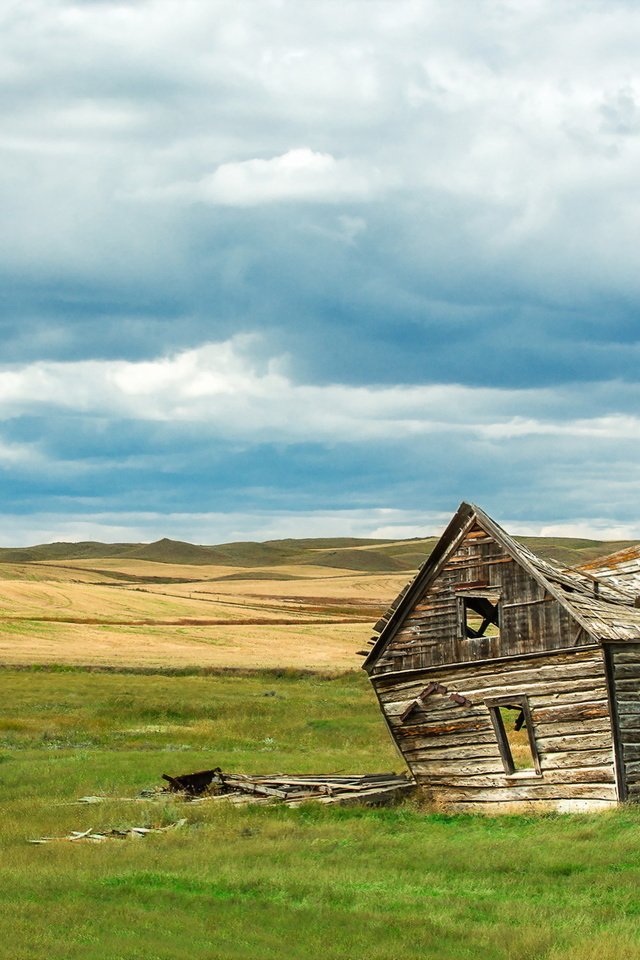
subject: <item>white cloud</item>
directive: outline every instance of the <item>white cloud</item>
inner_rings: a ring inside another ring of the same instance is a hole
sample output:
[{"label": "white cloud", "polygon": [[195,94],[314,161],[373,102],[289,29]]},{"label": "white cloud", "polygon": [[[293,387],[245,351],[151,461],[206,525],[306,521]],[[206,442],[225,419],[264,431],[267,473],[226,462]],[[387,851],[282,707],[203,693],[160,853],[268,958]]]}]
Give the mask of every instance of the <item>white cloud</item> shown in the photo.
[{"label": "white cloud", "polygon": [[[282,201],[294,201],[339,203],[348,200],[366,200],[373,196],[383,184],[381,174],[377,170],[366,171],[347,159],[337,160],[332,154],[316,152],[307,147],[292,149],[281,155],[266,159],[260,158],[220,164],[213,173],[195,182],[181,182],[162,187],[138,191],[133,195],[140,199],[167,199],[188,202],[200,201],[212,205],[245,207]],[[345,230],[359,231],[359,223],[345,224]]]},{"label": "white cloud", "polygon": [[[406,525],[408,520],[419,520],[416,516],[401,510],[375,508],[367,510],[359,509],[294,511],[192,512],[101,512],[83,513],[80,509],[71,514],[36,512],[28,516],[0,514],[0,542],[3,547],[56,541],[71,542],[98,540],[109,542],[148,542],[165,537],[207,544],[251,540],[281,539],[301,536],[310,537],[343,536],[385,538],[403,537],[402,530],[414,528]],[[441,514],[430,513],[419,518],[423,525],[427,524],[430,531],[441,531],[449,518]],[[381,521],[389,533],[379,533]]]},{"label": "white cloud", "polygon": [[[259,541],[300,537],[363,537],[393,540],[439,536],[451,518],[451,512],[381,508],[359,509],[348,508],[331,510],[251,511],[218,513],[214,512],[91,512],[57,513],[35,512],[28,516],[6,513],[0,515],[0,546],[23,546],[36,543],[89,541],[118,542],[151,542],[163,537],[206,544],[253,540]],[[608,520],[576,518],[559,524],[527,523],[517,520],[501,520],[502,525],[514,535],[582,538],[605,540],[640,539],[640,522],[613,524]]]},{"label": "white cloud", "polygon": [[503,422],[489,424],[481,426],[479,431],[481,435],[489,439],[498,439],[507,440],[511,438],[540,435],[545,436],[563,436],[597,438],[616,440],[636,440],[640,435],[640,417],[622,414],[608,416],[571,419],[565,422],[550,420],[538,420],[519,417],[510,417]]},{"label": "white cloud", "polygon": [[640,538],[640,522],[612,524],[611,520],[599,518],[584,519],[549,525],[543,524],[533,528],[537,531],[535,535],[546,537],[562,537],[607,540],[617,540],[636,539]]},{"label": "white cloud", "polygon": [[[578,388],[517,390],[446,384],[374,386],[361,387],[342,384],[315,385],[296,382],[288,372],[286,357],[258,358],[258,337],[243,336],[147,361],[102,360],[66,362],[38,362],[0,370],[0,417],[8,418],[26,414],[68,413],[88,417],[199,424],[203,434],[260,442],[362,442],[456,435],[501,444],[518,438],[539,437],[596,441],[635,441],[640,433],[640,417],[619,411],[603,416],[585,416],[583,411],[590,401],[590,393],[582,385]],[[564,407],[572,412],[561,416]]]},{"label": "white cloud", "polygon": [[24,443],[7,442],[0,438],[0,470],[11,470],[17,468],[36,468],[44,465],[45,459],[36,446]]}]

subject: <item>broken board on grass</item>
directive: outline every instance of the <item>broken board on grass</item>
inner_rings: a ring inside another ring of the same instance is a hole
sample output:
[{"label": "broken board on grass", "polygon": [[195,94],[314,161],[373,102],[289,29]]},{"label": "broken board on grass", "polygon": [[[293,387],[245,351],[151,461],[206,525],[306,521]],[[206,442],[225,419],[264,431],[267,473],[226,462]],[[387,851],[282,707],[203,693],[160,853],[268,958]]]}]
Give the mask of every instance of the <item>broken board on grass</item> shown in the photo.
[{"label": "broken board on grass", "polygon": [[312,801],[324,804],[356,804],[379,805],[397,800],[413,791],[416,785],[414,781],[406,776],[393,773],[358,775],[249,775],[224,773],[220,767],[212,769],[174,777],[164,774],[163,778],[168,782],[167,791],[181,794],[192,802],[223,799],[236,803],[258,803],[281,802],[293,806]]},{"label": "broken board on grass", "polygon": [[151,834],[161,833],[181,827],[187,824],[187,819],[181,819],[168,825],[159,827],[135,827],[123,829],[114,828],[105,832],[95,832],[91,829],[83,831],[75,831],[63,836],[48,836],[30,840],[30,843],[39,845],[54,842],[69,842],[76,843],[80,842],[97,843],[115,839],[139,839]]}]

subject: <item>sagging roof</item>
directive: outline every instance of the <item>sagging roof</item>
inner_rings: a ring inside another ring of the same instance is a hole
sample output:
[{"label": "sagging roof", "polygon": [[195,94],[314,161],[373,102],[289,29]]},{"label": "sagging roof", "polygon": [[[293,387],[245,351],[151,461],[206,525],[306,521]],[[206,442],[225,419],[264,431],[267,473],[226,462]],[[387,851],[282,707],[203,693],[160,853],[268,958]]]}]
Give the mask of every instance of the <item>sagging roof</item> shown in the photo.
[{"label": "sagging roof", "polygon": [[379,635],[363,665],[366,670],[373,665],[409,612],[471,527],[477,523],[502,546],[504,550],[539,582],[596,641],[640,640],[640,609],[634,605],[640,590],[640,547],[635,547],[569,570],[539,557],[512,537],[476,505],[463,502],[433,550],[415,576],[405,587],[373,628]]},{"label": "sagging roof", "polygon": [[582,565],[576,569],[586,575],[594,576],[601,583],[610,584],[634,595],[640,595],[640,546],[632,546],[616,552],[608,556],[591,561]]}]

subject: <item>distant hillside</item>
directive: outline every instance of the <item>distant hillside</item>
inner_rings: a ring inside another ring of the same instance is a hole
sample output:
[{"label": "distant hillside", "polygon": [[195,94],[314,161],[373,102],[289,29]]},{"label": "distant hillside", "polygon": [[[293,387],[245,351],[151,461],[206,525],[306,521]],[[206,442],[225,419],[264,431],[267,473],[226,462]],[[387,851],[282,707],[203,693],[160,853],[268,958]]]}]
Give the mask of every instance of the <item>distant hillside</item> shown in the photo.
[{"label": "distant hillside", "polygon": [[[261,568],[285,565],[315,565],[371,573],[390,573],[416,570],[430,553],[438,539],[432,538],[400,541],[350,538],[285,539],[262,542],[236,542],[218,545],[197,545],[165,538],[150,544],[84,542],[76,543],[61,542],[22,548],[0,548],[0,562],[11,563],[119,558],[151,561],[160,563],[200,565],[211,564],[242,568]],[[542,557],[555,560],[566,566],[573,566],[633,545],[636,541],[601,541],[584,539],[523,537],[517,539]]]},{"label": "distant hillside", "polygon": [[333,565],[324,552],[338,550],[348,552],[353,547],[386,544],[393,541],[347,538],[327,538],[257,542],[233,542],[214,546],[198,545],[164,538],[152,543],[122,543],[82,542],[76,543],[58,542],[21,548],[0,548],[0,562],[33,562],[117,558],[125,558],[175,564],[218,564],[242,567],[267,566],[291,563],[316,563],[329,566]]},{"label": "distant hillside", "polygon": [[108,544],[93,542],[80,542],[76,543],[60,542],[54,542],[30,547],[18,548],[0,548],[0,562],[35,562],[77,559],[89,559],[111,557],[116,557],[139,545],[127,544]]},{"label": "distant hillside", "polygon": [[595,559],[636,544],[638,541],[602,541],[585,539],[563,538],[519,537],[516,539],[542,558],[551,559],[566,566],[574,566]]}]

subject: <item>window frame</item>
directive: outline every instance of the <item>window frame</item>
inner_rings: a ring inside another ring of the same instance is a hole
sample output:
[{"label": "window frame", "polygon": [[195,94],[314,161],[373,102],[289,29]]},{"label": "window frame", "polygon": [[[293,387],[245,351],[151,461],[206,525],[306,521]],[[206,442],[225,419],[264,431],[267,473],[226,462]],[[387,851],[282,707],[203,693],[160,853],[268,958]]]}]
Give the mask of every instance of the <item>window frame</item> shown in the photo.
[{"label": "window frame", "polygon": [[[489,698],[484,701],[489,711],[491,722],[495,732],[499,750],[506,774],[509,778],[541,778],[543,774],[533,728],[531,712],[527,695],[521,694],[494,698]],[[529,746],[534,764],[533,768],[516,769],[511,749],[500,708],[517,706],[523,711]]]},{"label": "window frame", "polygon": [[[470,591],[457,594],[458,614],[458,628],[461,639],[468,641],[489,639],[491,635],[485,633],[478,637],[472,637],[467,632],[467,613],[471,608],[468,602],[475,599],[481,599],[486,600],[495,607],[497,619],[495,623],[500,633],[501,629],[502,611],[501,605],[502,599],[500,594],[494,591]],[[472,611],[478,616],[477,611]]]}]

